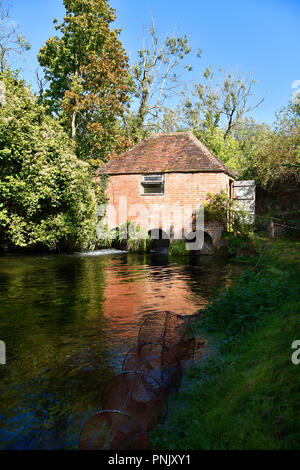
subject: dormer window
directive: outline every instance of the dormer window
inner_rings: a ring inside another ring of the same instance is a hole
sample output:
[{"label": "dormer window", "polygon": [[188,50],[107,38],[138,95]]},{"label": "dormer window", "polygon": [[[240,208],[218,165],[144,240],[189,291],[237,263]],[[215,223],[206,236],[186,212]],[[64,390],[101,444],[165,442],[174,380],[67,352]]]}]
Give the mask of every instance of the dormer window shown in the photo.
[{"label": "dormer window", "polygon": [[151,174],[147,175],[143,175],[142,180],[142,195],[163,195],[164,193],[164,175],[158,175]]}]

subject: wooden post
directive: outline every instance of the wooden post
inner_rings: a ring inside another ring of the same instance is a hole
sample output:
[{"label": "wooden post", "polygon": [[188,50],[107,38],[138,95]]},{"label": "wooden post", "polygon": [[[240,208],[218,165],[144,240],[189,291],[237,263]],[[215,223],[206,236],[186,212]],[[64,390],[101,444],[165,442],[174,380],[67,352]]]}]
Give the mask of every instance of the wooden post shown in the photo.
[{"label": "wooden post", "polygon": [[269,234],[269,239],[270,241],[274,239],[274,223],[273,219],[270,219]]}]

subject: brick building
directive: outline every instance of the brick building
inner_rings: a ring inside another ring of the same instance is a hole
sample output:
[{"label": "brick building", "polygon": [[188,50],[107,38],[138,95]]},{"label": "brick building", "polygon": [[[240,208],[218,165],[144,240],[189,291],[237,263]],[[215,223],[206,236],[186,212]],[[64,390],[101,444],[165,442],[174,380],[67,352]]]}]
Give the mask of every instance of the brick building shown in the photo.
[{"label": "brick building", "polygon": [[[104,174],[108,175],[107,191],[110,207],[107,217],[109,228],[114,228],[129,220],[133,221],[147,228],[153,234],[157,232],[165,238],[183,239],[192,228],[192,215],[194,210],[198,209],[207,198],[207,193],[216,193],[225,190],[229,195],[233,194],[234,173],[227,167],[214,155],[190,132],[156,134],[119,156],[111,159],[108,163],[99,169],[96,174],[97,179]],[[207,243],[215,242],[221,238],[221,229],[218,224],[204,223],[204,230]]]}]

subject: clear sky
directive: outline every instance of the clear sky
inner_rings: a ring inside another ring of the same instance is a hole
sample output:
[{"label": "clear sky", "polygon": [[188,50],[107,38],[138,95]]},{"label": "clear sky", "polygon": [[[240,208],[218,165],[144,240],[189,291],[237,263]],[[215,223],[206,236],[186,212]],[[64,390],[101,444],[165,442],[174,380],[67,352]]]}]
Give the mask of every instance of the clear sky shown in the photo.
[{"label": "clear sky", "polygon": [[[300,0],[145,0],[111,0],[109,4],[116,9],[117,17],[116,26],[122,29],[121,40],[131,59],[134,60],[136,50],[141,47],[143,25],[149,25],[152,14],[161,37],[175,30],[179,34],[187,34],[193,47],[203,51],[202,59],[196,62],[192,78],[196,80],[207,65],[228,70],[238,69],[245,75],[251,71],[257,83],[255,87],[257,98],[266,97],[264,103],[253,112],[253,117],[258,120],[272,123],[275,111],[290,100],[292,92],[292,82],[300,79]],[[11,10],[11,16],[20,26],[20,30],[31,44],[32,48],[25,59],[11,62],[14,67],[21,67],[23,76],[35,87],[34,72],[38,65],[36,58],[37,52],[49,37],[55,34],[52,21],[54,17],[61,19],[64,13],[63,0],[8,0]]]}]

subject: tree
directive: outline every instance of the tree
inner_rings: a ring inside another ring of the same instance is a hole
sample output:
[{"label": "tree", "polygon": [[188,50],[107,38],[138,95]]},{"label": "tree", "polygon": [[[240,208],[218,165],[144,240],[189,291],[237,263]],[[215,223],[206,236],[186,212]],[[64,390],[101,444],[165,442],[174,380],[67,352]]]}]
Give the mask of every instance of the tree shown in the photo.
[{"label": "tree", "polygon": [[60,32],[60,36],[51,37],[41,49],[38,56],[40,65],[44,68],[45,76],[49,85],[43,96],[43,100],[48,106],[50,111],[56,114],[63,122],[69,134],[77,144],[77,154],[80,158],[103,159],[118,145],[126,145],[125,139],[120,138],[118,130],[118,118],[122,116],[125,110],[125,106],[129,99],[128,94],[128,61],[124,50],[118,38],[119,30],[111,30],[110,25],[115,19],[115,11],[109,7],[107,0],[64,0],[66,15],[62,24],[56,26],[56,30]]},{"label": "tree", "polygon": [[264,123],[258,123],[252,118],[246,118],[240,121],[235,128],[231,137],[234,138],[238,145],[239,149],[239,173],[241,178],[248,179],[256,179],[258,185],[259,183],[258,178],[257,166],[263,166],[265,162],[261,160],[260,155],[267,143],[273,139],[274,135],[273,129],[268,125]]},{"label": "tree", "polygon": [[[131,91],[135,110],[128,115],[124,116],[124,123],[128,137],[132,135],[135,141],[139,140],[147,135],[147,129],[154,129],[165,132],[166,130],[164,117],[165,113],[172,113],[171,109],[166,105],[166,101],[179,95],[184,85],[182,74],[186,71],[191,71],[192,67],[185,62],[185,58],[191,53],[191,48],[189,44],[187,36],[168,36],[160,43],[159,39],[156,32],[153,19],[149,33],[150,44],[143,38],[143,47],[138,52],[138,58],[137,62],[131,69],[131,82],[132,86]],[[200,49],[197,56],[201,56]]]},{"label": "tree", "polygon": [[80,161],[74,154],[72,141],[63,130],[57,119],[46,114],[44,108],[31,93],[25,82],[18,79],[17,75],[7,70],[5,74],[0,76],[5,90],[5,98],[0,107],[0,249],[44,249],[52,251],[62,249],[68,250],[92,248],[95,242],[96,214],[96,200],[94,186],[87,163]]},{"label": "tree", "polygon": [[25,40],[24,36],[18,33],[18,26],[13,22],[10,19],[9,9],[4,7],[3,2],[0,1],[0,72],[3,73],[7,67],[7,60],[10,54],[13,53],[21,54],[25,51],[30,49],[29,43]]},{"label": "tree", "polygon": [[209,132],[219,127],[224,127],[224,139],[225,141],[245,115],[256,108],[262,103],[263,98],[254,105],[249,105],[249,100],[253,93],[252,92],[254,81],[250,74],[247,78],[231,73],[225,73],[221,84],[218,83],[211,67],[207,67],[203,75],[204,83],[196,83],[194,86],[193,96],[186,98],[182,104],[182,108],[183,120],[187,126],[195,129],[201,127]]},{"label": "tree", "polygon": [[288,107],[283,108],[276,113],[276,119],[273,128],[263,123],[257,123],[252,119],[247,119],[239,123],[234,132],[234,136],[238,141],[241,153],[241,176],[246,179],[255,179],[257,185],[266,189],[271,189],[280,185],[284,185],[285,190],[292,189],[300,183],[300,168],[297,164],[300,160],[300,124],[297,112],[290,104]]},{"label": "tree", "polygon": [[224,141],[224,131],[218,127],[211,129],[209,132],[205,129],[200,127],[193,130],[194,135],[204,144],[220,159],[231,169],[239,174],[242,170],[242,154],[240,146],[238,141],[233,135],[229,135]]}]

